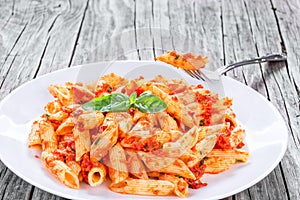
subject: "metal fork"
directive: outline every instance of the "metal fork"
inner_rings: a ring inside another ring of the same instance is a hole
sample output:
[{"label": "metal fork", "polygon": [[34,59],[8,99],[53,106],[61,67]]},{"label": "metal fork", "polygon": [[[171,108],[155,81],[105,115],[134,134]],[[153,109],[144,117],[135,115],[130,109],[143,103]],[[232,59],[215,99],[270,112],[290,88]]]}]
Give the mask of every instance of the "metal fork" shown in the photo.
[{"label": "metal fork", "polygon": [[200,68],[202,69],[194,70],[184,70],[186,73],[195,78],[200,79],[204,81],[215,80],[219,80],[221,75],[232,69],[245,65],[261,63],[265,62],[284,61],[288,58],[287,57],[286,54],[270,54],[268,55],[259,57],[251,59],[241,61],[226,65],[217,69],[218,70],[212,71],[207,70]]}]

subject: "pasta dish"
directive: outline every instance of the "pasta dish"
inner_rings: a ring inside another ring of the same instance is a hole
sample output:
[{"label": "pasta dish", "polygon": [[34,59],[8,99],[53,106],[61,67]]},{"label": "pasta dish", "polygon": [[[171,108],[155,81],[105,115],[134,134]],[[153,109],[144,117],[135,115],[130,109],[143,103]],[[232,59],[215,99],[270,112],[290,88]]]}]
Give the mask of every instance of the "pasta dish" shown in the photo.
[{"label": "pasta dish", "polygon": [[[208,185],[200,179],[205,174],[216,174],[227,170],[233,165],[246,162],[249,158],[249,153],[241,149],[244,145],[245,131],[237,122],[235,114],[232,109],[232,100],[228,97],[222,98],[199,85],[189,85],[184,80],[168,79],[159,74],[149,81],[142,77],[130,80],[113,73],[101,76],[95,83],[67,82],[63,85],[50,85],[48,89],[54,100],[45,105],[43,115],[37,120],[33,122],[29,138],[28,147],[41,147],[41,163],[59,181],[70,188],[79,189],[82,182],[94,187],[99,186],[106,181],[110,181],[109,188],[116,193],[143,195],[176,195],[180,197],[188,197],[188,188],[197,189]],[[179,67],[184,60],[184,55],[176,56],[167,62]],[[196,56],[198,61],[191,64],[199,63],[205,64],[205,60]],[[195,57],[190,55],[188,60],[192,61]],[[162,55],[166,58],[170,58],[170,55]],[[178,58],[182,60],[174,64]],[[165,62],[161,57],[156,58]]]}]

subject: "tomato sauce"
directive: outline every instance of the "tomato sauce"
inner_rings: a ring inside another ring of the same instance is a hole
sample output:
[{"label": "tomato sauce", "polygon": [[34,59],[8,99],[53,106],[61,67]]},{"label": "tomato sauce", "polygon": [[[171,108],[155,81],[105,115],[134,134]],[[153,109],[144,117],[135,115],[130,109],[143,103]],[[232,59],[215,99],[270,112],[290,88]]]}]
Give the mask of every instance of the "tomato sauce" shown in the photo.
[{"label": "tomato sauce", "polygon": [[58,147],[53,153],[56,159],[66,162],[69,161],[75,161],[75,144],[74,139],[67,139],[69,140],[61,141],[58,145]]},{"label": "tomato sauce", "polygon": [[87,153],[83,155],[82,158],[80,165],[81,167],[81,173],[83,178],[86,183],[88,183],[88,172],[94,167],[98,167],[102,164],[99,162],[94,162],[90,161],[90,157],[88,153]]},{"label": "tomato sauce", "polygon": [[148,138],[143,140],[139,137],[137,136],[133,136],[128,138],[123,139],[123,141],[122,142],[126,144],[131,144],[133,149],[135,149],[141,151],[150,152],[154,152],[156,150],[160,149],[162,146],[163,145],[159,142],[153,137]]},{"label": "tomato sauce", "polygon": [[196,96],[198,103],[200,103],[202,107],[200,108],[205,111],[200,115],[201,119],[203,119],[202,121],[202,125],[205,126],[209,126],[211,123],[212,113],[212,109],[213,103],[217,102],[216,101],[215,98],[209,95],[204,95],[198,92],[196,92]]},{"label": "tomato sauce", "polygon": [[205,171],[205,167],[207,167],[203,164],[199,163],[200,164],[197,164],[193,167],[189,169],[192,171],[196,178],[195,180],[191,179],[185,178],[186,182],[188,183],[190,188],[197,189],[201,188],[202,187],[207,186],[207,183],[202,183],[200,180],[200,179],[203,175]]},{"label": "tomato sauce", "polygon": [[113,89],[109,84],[102,82],[102,84],[96,88],[95,92],[95,96],[98,97],[102,95],[103,93],[107,93],[108,91],[108,93],[112,92]]}]

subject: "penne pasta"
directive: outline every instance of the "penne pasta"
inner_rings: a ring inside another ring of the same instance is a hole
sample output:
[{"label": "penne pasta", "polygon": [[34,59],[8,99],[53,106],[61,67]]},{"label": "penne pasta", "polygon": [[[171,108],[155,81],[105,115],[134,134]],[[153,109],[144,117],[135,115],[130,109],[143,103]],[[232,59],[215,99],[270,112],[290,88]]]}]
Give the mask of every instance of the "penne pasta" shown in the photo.
[{"label": "penne pasta", "polygon": [[103,183],[105,181],[107,172],[106,171],[105,167],[101,164],[99,166],[95,167],[92,168],[88,173],[88,181],[89,185],[94,187],[99,185]]},{"label": "penne pasta", "polygon": [[56,112],[58,113],[52,113],[54,114],[47,115],[47,120],[48,120],[55,123],[59,123],[59,124],[66,120],[69,116],[69,114],[61,110],[61,111]]},{"label": "penne pasta", "polygon": [[182,160],[178,159],[172,163],[165,167],[157,171],[161,172],[168,173],[176,175],[187,178],[191,179],[195,179],[196,178],[195,176],[185,163]]},{"label": "penne pasta", "polygon": [[178,196],[182,198],[183,198],[187,197],[188,193],[188,183],[182,178],[181,178],[174,176],[166,174],[162,174],[164,175],[159,175],[159,179],[162,180],[167,180],[173,183],[174,185],[174,193]]},{"label": "penne pasta", "polygon": [[65,106],[69,105],[73,103],[73,99],[69,89],[65,86],[55,85],[50,85],[48,88],[48,90],[52,96],[58,99],[61,104]]},{"label": "penne pasta", "polygon": [[78,116],[75,120],[76,124],[78,124],[79,125],[81,129],[92,129],[98,126],[99,126],[103,123],[104,119],[104,115],[100,112],[93,112],[91,113],[84,113]]},{"label": "penne pasta", "polygon": [[165,131],[169,132],[170,131],[174,130],[178,130],[178,126],[176,121],[169,115],[165,112],[160,112],[162,113],[158,113],[158,117],[157,115],[158,121],[162,130]]},{"label": "penne pasta", "polygon": [[185,158],[188,167],[191,168],[195,166],[197,164],[210,153],[213,149],[215,145],[217,140],[217,136],[215,135],[210,135],[203,139],[195,145],[193,149],[187,154],[186,153],[184,160]]},{"label": "penne pasta", "polygon": [[54,129],[54,128],[50,123],[40,120],[39,123],[39,131],[42,142],[42,147],[43,151],[46,151],[51,152],[57,149],[57,140],[56,135]]},{"label": "penne pasta", "polygon": [[84,130],[80,130],[77,126],[75,126],[74,131],[75,146],[76,152],[76,161],[80,161],[82,156],[86,153],[90,152],[91,147],[91,143],[89,130],[83,129]]},{"label": "penne pasta", "polygon": [[69,117],[61,124],[60,124],[56,131],[56,134],[59,135],[64,135],[68,134],[73,133],[74,126],[75,126],[74,122],[74,118],[73,117]]},{"label": "penne pasta", "polygon": [[[247,162],[249,158],[249,153],[240,149],[244,144],[245,130],[238,124],[235,114],[232,109],[232,99],[227,97],[223,98],[199,85],[188,85],[184,80],[166,79],[160,74],[150,80],[140,77],[132,80],[128,80],[115,74],[111,73],[100,77],[92,83],[75,83],[67,82],[63,85],[51,85],[47,88],[55,99],[45,105],[44,112],[40,119],[33,122],[28,139],[28,147],[42,146],[41,163],[58,181],[71,188],[78,189],[83,181],[92,187],[100,186],[108,177],[111,181],[109,187],[112,191],[124,194],[147,195],[153,196],[162,195],[174,195],[183,198],[188,196],[188,187],[195,189],[208,185],[201,181],[203,174],[216,174],[229,169],[232,165]],[[199,64],[198,60],[203,61],[202,57],[196,57],[191,54],[178,55],[179,62],[189,60],[193,63],[176,63],[180,65]],[[174,54],[166,54],[166,56],[174,56]]]},{"label": "penne pasta", "polygon": [[79,189],[79,179],[75,172],[62,161],[58,160],[53,160],[55,161],[50,162],[48,166],[49,171],[61,182],[67,186],[74,189]]},{"label": "penne pasta", "polygon": [[49,102],[44,108],[44,109],[46,113],[46,114],[51,115],[56,113],[62,110],[62,106],[60,102],[56,100],[55,101]]},{"label": "penne pasta", "polygon": [[134,125],[134,123],[132,117],[129,113],[125,112],[118,112],[116,113],[109,113],[105,116],[113,119],[113,120],[118,122],[119,136],[120,137],[122,138],[125,137]]},{"label": "penne pasta", "polygon": [[91,155],[91,159],[97,161],[99,161],[104,157],[117,141],[118,135],[118,127],[115,122],[114,122],[109,123],[108,121],[108,126],[104,131],[103,133],[99,134],[98,135],[94,142],[92,144],[90,153]]},{"label": "penne pasta", "polygon": [[126,155],[124,150],[120,144],[118,143],[112,147],[109,152],[110,165],[109,168],[109,175],[112,181],[112,183],[118,183],[124,181],[128,176],[128,171],[126,163]]},{"label": "penne pasta", "polygon": [[144,165],[141,161],[136,153],[136,152],[128,150],[126,152],[127,158],[128,172],[134,176],[139,179],[145,179],[145,180],[149,179],[147,174],[146,169]]},{"label": "penne pasta", "polygon": [[133,179],[129,178],[122,182],[116,184],[112,184],[110,185],[110,189],[115,192],[126,194],[146,195],[155,196],[162,196],[169,195],[173,194],[174,190],[174,184],[169,181],[165,180],[153,180]]},{"label": "penne pasta", "polygon": [[209,173],[214,174],[222,172],[229,169],[230,166],[237,163],[244,163],[248,161],[249,159],[249,153],[245,151],[239,150],[230,150],[214,149],[208,154],[206,159],[204,161],[205,166],[206,164],[205,173]]},{"label": "penne pasta", "polygon": [[40,134],[40,128],[39,123],[41,122],[37,121],[34,121],[32,125],[31,130],[29,134],[28,145],[28,147],[38,146],[42,145],[42,140]]},{"label": "penne pasta", "polygon": [[70,166],[71,171],[72,170],[79,178],[81,174],[80,175],[81,169],[80,163],[79,165],[78,162],[71,160],[72,161],[67,161],[66,163],[69,168]]},{"label": "penne pasta", "polygon": [[191,129],[176,141],[174,142],[172,142],[164,143],[161,151],[168,157],[172,157],[176,158],[181,156],[187,152],[187,150],[192,148],[196,143],[198,139],[198,131],[196,131],[196,127],[195,127]]}]

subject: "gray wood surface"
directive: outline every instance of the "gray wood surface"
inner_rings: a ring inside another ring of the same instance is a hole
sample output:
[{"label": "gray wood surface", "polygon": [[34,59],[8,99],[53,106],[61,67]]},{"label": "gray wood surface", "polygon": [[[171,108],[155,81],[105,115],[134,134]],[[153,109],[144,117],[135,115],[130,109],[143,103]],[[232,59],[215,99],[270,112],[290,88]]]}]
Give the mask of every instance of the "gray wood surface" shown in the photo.
[{"label": "gray wood surface", "polygon": [[[225,199],[300,199],[300,86],[300,2],[296,0],[190,0],[183,1],[161,0],[88,0],[34,1],[16,0],[10,1],[0,0],[0,100],[20,85],[41,75],[60,69],[82,64],[116,59],[123,60],[130,59],[149,60],[167,50],[173,49],[183,52],[191,51],[197,54],[207,55],[210,59],[208,67],[212,69],[234,61],[266,54],[272,52],[287,53],[288,58],[287,62],[246,66],[227,73],[227,75],[246,84],[256,90],[272,102],[281,113],[284,118],[289,130],[289,142],[287,152],[278,166],[265,178],[257,184],[242,192]],[[18,177],[12,172],[0,161],[0,199],[63,199],[32,186]]]}]

